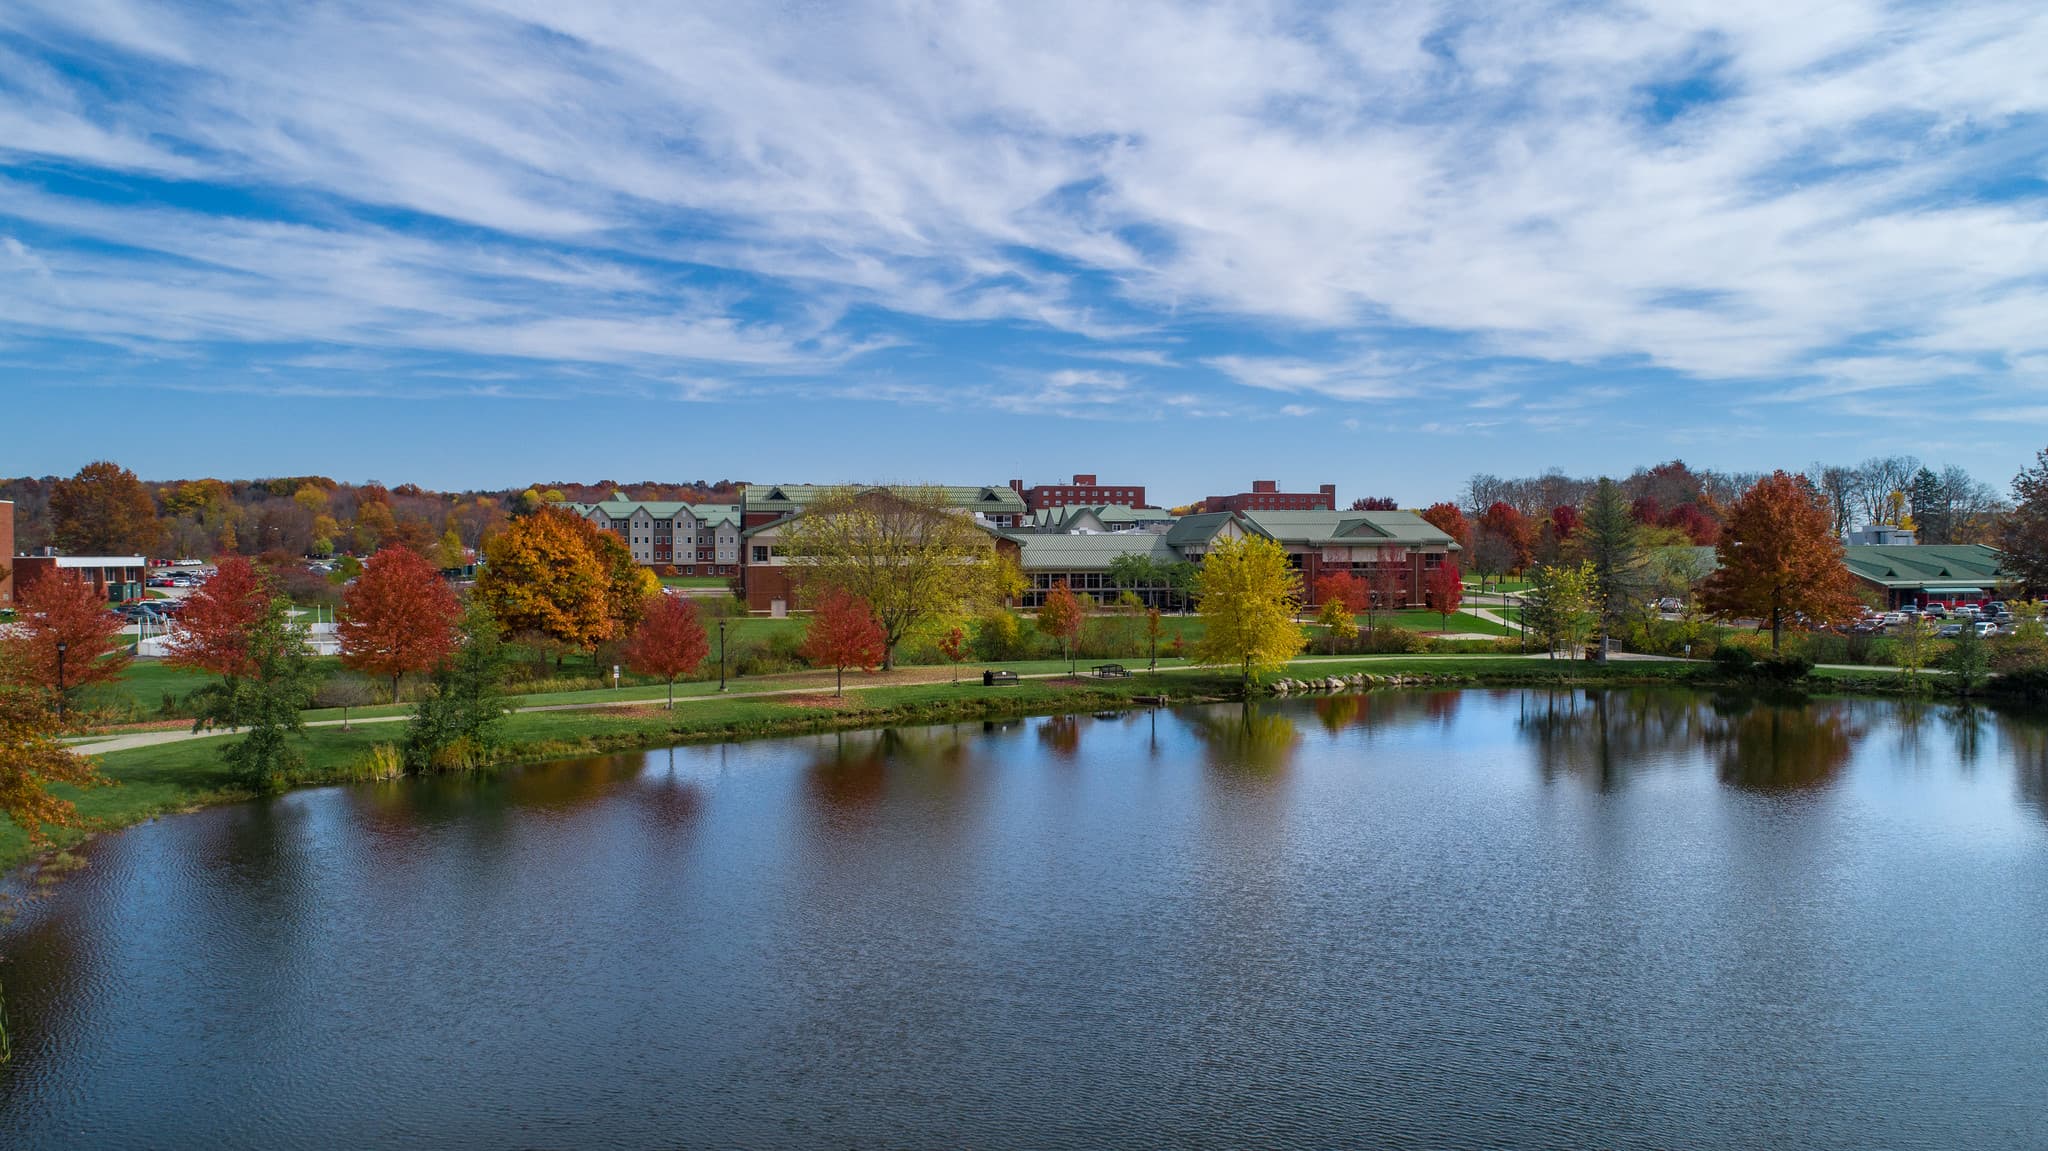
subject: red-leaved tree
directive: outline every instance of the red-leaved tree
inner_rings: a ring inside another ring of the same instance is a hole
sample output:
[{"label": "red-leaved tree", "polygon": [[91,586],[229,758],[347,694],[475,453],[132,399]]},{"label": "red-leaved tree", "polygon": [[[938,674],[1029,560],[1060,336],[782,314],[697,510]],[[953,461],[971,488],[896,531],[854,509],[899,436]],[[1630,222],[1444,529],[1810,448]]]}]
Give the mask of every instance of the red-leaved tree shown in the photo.
[{"label": "red-leaved tree", "polygon": [[1462,603],[1464,591],[1461,572],[1457,564],[1447,561],[1427,571],[1425,579],[1426,592],[1431,606],[1440,613],[1443,629],[1448,629],[1448,615],[1457,611]]},{"label": "red-leaved tree", "polygon": [[131,661],[119,647],[120,622],[90,583],[59,569],[30,584],[19,596],[18,620],[10,634],[0,642],[0,672],[11,682],[45,691],[55,698],[60,716],[66,709],[69,695],[78,688],[115,679]]},{"label": "red-leaved tree", "polygon": [[392,702],[397,703],[403,676],[424,673],[438,667],[454,650],[461,603],[431,561],[409,547],[387,546],[371,557],[344,597],[336,619],[344,666],[390,681]]},{"label": "red-leaved tree", "polygon": [[1073,643],[1080,635],[1085,619],[1085,608],[1064,579],[1060,580],[1048,591],[1036,619],[1037,629],[1060,643],[1063,656],[1070,657],[1070,675],[1078,669],[1073,659]]},{"label": "red-leaved tree", "polygon": [[843,694],[843,673],[850,666],[869,671],[881,665],[886,653],[886,634],[868,604],[856,595],[834,588],[815,608],[799,652],[815,666],[832,666],[835,670],[835,695]]},{"label": "red-leaved tree", "polygon": [[964,630],[957,626],[950,629],[938,644],[939,653],[951,663],[953,670],[953,682],[958,683],[958,666],[969,654]]},{"label": "red-leaved tree", "polygon": [[648,597],[640,621],[624,646],[623,657],[626,664],[635,674],[663,679],[667,685],[667,708],[673,708],[673,684],[677,679],[694,671],[708,655],[710,649],[707,634],[698,617],[696,605],[681,597],[658,592]]},{"label": "red-leaved tree", "polygon": [[1369,607],[1370,594],[1366,584],[1350,571],[1340,570],[1320,575],[1314,585],[1315,598],[1318,605],[1335,600],[1342,602],[1347,612],[1354,616],[1365,613]]},{"label": "red-leaved tree", "polygon": [[1462,547],[1469,548],[1472,544],[1470,524],[1459,507],[1451,502],[1439,502],[1426,507],[1420,514],[1422,519],[1449,535]]},{"label": "red-leaved tree", "polygon": [[167,643],[167,664],[210,672],[232,681],[249,674],[255,668],[249,638],[256,622],[264,616],[273,595],[248,558],[232,554],[221,558],[216,565],[217,574],[187,599]]}]

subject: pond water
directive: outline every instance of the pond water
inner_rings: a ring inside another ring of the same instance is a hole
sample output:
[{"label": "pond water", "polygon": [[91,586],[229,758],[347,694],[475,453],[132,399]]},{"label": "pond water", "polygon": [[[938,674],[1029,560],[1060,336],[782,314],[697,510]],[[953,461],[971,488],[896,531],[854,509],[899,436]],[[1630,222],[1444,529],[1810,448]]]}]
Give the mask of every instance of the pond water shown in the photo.
[{"label": "pond water", "polygon": [[321,789],[164,820],[95,842],[89,865],[0,931],[0,966],[17,1058],[0,1072],[0,1144],[10,1148],[465,1147],[2037,1147],[2048,1139],[2048,727],[2030,718],[1873,701],[1771,706],[1679,692],[1398,693],[687,748],[539,766],[487,779]]}]

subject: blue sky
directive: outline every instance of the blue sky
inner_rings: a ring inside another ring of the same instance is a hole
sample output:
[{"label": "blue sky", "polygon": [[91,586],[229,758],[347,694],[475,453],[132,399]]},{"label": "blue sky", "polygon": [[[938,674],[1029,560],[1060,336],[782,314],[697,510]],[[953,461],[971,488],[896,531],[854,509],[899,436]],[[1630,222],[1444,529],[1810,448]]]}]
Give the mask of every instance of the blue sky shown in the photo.
[{"label": "blue sky", "polygon": [[0,8],[0,474],[64,472],[109,455],[152,477],[305,473],[466,488],[553,478],[1044,481],[1087,470],[1174,502],[1270,478],[1417,503],[1450,495],[1470,472],[1619,471],[1669,458],[1741,470],[1910,452],[2001,484],[2048,439],[2048,14],[2039,3],[1542,5],[1085,3],[765,5],[458,3],[185,6],[102,0],[17,0]]}]

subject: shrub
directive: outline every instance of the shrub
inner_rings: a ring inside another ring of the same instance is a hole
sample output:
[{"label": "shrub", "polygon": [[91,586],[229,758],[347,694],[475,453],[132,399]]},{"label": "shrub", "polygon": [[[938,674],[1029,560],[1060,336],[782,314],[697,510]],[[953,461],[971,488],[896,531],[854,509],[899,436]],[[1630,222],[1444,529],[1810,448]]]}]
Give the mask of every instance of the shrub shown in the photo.
[{"label": "shrub", "polygon": [[1361,650],[1377,654],[1404,654],[1422,650],[1423,639],[1414,632],[1395,626],[1383,625],[1366,634],[1361,641]]}]

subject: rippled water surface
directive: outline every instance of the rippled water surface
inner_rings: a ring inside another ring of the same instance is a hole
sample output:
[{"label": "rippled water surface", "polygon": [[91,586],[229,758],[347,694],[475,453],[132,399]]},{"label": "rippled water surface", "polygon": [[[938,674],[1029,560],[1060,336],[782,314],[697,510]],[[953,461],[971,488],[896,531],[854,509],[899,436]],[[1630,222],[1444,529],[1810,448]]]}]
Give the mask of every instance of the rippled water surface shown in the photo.
[{"label": "rippled water surface", "polygon": [[168,819],[96,842],[87,868],[0,931],[0,962],[17,1060],[0,1071],[0,1145],[8,1148],[507,1146],[990,1147],[2044,1147],[2048,1132],[2048,729],[2026,718],[1873,702],[1771,707],[1666,692],[1404,694],[850,735],[565,762],[485,780],[327,789]]}]

